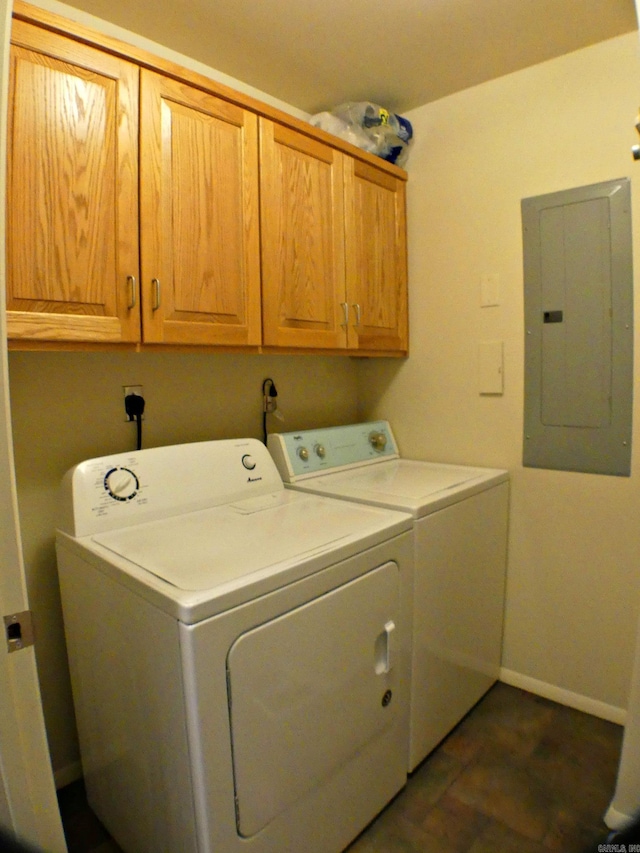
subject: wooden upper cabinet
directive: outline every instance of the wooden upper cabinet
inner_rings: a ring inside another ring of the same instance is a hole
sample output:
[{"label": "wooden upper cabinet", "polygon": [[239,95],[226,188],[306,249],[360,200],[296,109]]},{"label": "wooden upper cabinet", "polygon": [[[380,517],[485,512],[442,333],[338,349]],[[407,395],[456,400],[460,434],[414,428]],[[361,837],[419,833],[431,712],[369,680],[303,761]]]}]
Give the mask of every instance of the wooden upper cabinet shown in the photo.
[{"label": "wooden upper cabinet", "polygon": [[405,180],[350,157],[345,172],[345,199],[347,300],[350,308],[349,346],[371,352],[407,353],[408,347],[407,263]]},{"label": "wooden upper cabinet", "polygon": [[260,127],[263,344],[291,348],[344,349],[355,352],[402,354],[407,352],[407,295],[405,181],[306,135],[263,118]]},{"label": "wooden upper cabinet", "polygon": [[141,74],[141,253],[143,321],[143,341],[150,342],[244,346],[260,344],[260,284],[257,115],[199,89],[144,69]]},{"label": "wooden upper cabinet", "polygon": [[7,188],[7,329],[15,347],[89,344],[174,344],[391,355],[407,353],[407,290],[405,173],[289,116],[152,55],[16,0],[12,29]]},{"label": "wooden upper cabinet", "polygon": [[260,127],[263,339],[265,345],[301,348],[342,348],[346,346],[343,188],[345,155],[323,143],[262,117]]},{"label": "wooden upper cabinet", "polygon": [[139,340],[138,265],[138,69],[134,64],[16,19],[12,31],[8,149],[7,224],[7,322],[9,338],[25,340],[123,342]]}]

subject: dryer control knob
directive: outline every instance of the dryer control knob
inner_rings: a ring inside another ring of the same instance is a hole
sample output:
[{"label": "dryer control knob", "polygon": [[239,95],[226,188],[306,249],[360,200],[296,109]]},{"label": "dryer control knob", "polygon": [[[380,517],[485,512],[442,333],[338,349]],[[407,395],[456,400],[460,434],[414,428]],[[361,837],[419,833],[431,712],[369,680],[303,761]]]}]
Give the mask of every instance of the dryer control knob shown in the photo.
[{"label": "dryer control knob", "polygon": [[387,441],[387,436],[383,433],[374,431],[369,434],[368,438],[370,443],[374,450],[378,452],[382,452],[385,448]]},{"label": "dryer control knob", "polygon": [[320,459],[324,459],[326,455],[326,451],[324,446],[320,444],[316,444],[314,447],[314,450],[316,454]]},{"label": "dryer control knob", "polygon": [[120,466],[111,469],[107,472],[104,478],[104,487],[110,497],[115,500],[120,501],[129,501],[136,497],[139,489],[139,480],[131,469]]},{"label": "dryer control knob", "polygon": [[242,463],[244,467],[248,470],[252,470],[256,468],[256,463],[252,456],[248,454],[244,454],[242,458]]},{"label": "dryer control knob", "polygon": [[297,453],[297,454],[301,460],[306,461],[309,459],[309,452],[307,448],[303,446],[298,448]]}]

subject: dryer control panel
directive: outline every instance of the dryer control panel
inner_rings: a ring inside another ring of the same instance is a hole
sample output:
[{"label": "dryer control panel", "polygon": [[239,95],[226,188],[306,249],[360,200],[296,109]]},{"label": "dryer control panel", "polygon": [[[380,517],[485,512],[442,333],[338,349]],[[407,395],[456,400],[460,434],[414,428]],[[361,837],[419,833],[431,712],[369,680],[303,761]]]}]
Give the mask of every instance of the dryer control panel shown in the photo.
[{"label": "dryer control panel", "polygon": [[76,537],[95,534],[115,529],[275,492],[282,490],[284,486],[272,459],[265,446],[255,439],[236,439],[203,442],[147,449],[91,459],[81,463],[66,473],[62,484],[60,529]]},{"label": "dryer control panel", "polygon": [[323,473],[357,467],[399,457],[397,445],[388,421],[371,422],[287,433],[268,435],[268,448],[285,483],[291,483]]}]

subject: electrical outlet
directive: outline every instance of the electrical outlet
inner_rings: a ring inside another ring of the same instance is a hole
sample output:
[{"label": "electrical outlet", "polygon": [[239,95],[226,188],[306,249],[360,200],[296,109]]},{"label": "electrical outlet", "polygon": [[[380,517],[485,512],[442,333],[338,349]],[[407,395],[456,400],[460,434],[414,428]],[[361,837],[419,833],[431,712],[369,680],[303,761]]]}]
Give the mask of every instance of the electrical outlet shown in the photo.
[{"label": "electrical outlet", "polygon": [[277,391],[274,383],[271,378],[267,378],[262,382],[263,400],[263,412],[266,414],[271,414],[276,412],[277,408]]},{"label": "electrical outlet", "polygon": [[[132,394],[143,396],[143,385],[132,385],[130,386],[123,386],[123,399]],[[125,410],[125,422],[130,422],[134,419],[128,415]],[[141,418],[144,419],[144,413]]]}]

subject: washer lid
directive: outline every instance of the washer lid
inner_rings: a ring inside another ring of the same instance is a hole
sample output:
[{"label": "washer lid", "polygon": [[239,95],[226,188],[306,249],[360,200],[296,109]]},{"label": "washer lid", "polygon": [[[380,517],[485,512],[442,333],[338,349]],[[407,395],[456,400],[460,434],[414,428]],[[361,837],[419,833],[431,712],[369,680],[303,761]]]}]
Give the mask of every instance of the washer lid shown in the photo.
[{"label": "washer lid", "polygon": [[508,480],[508,473],[502,470],[424,462],[414,460],[396,459],[354,469],[315,477],[295,486],[303,490],[411,512],[415,517],[419,517],[503,481]]},{"label": "washer lid", "polygon": [[212,597],[250,583],[250,577],[276,573],[290,566],[325,552],[329,553],[331,563],[336,560],[334,554],[342,545],[379,534],[383,539],[400,531],[395,528],[410,528],[410,519],[396,514],[373,512],[371,508],[317,497],[284,490],[270,495],[264,495],[235,503],[96,535],[91,540],[181,591],[211,591]]}]

